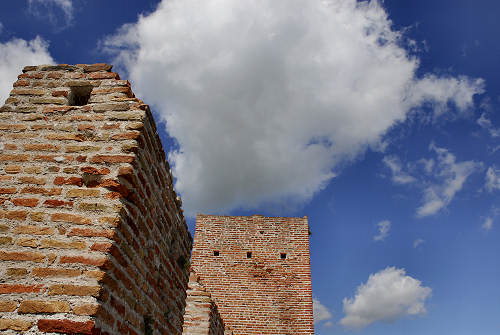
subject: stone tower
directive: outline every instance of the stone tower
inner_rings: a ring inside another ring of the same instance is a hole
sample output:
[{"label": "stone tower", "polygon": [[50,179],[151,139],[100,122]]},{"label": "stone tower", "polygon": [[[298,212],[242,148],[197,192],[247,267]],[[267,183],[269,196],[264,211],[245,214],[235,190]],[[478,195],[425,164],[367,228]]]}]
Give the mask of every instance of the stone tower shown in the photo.
[{"label": "stone tower", "polygon": [[232,216],[215,216],[198,214],[196,222],[196,230],[191,262],[193,271],[198,277],[198,281],[206,290],[217,304],[218,310],[224,322],[236,334],[241,335],[260,334],[286,334],[290,335],[313,334],[313,309],[312,302],[308,223],[306,218],[265,217],[257,215],[248,217]]},{"label": "stone tower", "polygon": [[192,242],[182,213],[180,200],[173,189],[171,174],[150,109],[132,94],[128,80],[121,80],[107,64],[29,66],[24,68],[4,106],[0,108],[0,334],[30,333],[101,334],[181,334],[189,271],[189,258]]}]

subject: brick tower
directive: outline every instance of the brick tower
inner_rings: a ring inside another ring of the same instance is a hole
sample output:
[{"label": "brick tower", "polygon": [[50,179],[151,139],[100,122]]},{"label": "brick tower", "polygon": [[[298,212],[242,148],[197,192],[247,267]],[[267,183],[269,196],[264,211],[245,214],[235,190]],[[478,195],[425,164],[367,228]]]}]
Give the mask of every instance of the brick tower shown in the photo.
[{"label": "brick tower", "polygon": [[182,213],[180,200],[173,189],[171,173],[149,107],[133,96],[128,81],[120,79],[108,64],[25,66],[4,106],[0,108],[0,334],[30,333],[101,334],[181,334],[189,271],[188,261],[191,249],[191,238]]},{"label": "brick tower", "polygon": [[192,255],[192,269],[199,276],[198,280],[210,294],[212,298],[217,304],[222,319],[237,335],[264,334],[286,334],[290,335],[313,334],[313,318],[308,225],[307,218],[266,217],[255,215],[250,217],[232,216],[215,216],[198,214],[196,221],[195,240]]}]

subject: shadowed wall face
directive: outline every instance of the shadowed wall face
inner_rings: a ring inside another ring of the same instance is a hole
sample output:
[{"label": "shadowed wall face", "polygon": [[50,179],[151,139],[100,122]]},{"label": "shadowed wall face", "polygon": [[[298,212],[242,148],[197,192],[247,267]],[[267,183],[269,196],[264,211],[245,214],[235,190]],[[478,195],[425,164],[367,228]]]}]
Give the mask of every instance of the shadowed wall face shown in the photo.
[{"label": "shadowed wall face", "polygon": [[106,64],[85,65],[31,66],[25,67],[0,113],[0,334],[27,331],[31,333],[131,334],[181,334],[188,276],[189,256],[192,242],[182,213],[180,200],[173,189],[171,173],[149,107],[133,96],[128,81],[123,80]]},{"label": "shadowed wall face", "polygon": [[192,256],[192,266],[202,284],[217,304],[220,313],[225,323],[237,334],[313,334],[313,317],[308,227],[307,218],[262,217],[257,215],[248,217],[197,215],[195,238]]}]

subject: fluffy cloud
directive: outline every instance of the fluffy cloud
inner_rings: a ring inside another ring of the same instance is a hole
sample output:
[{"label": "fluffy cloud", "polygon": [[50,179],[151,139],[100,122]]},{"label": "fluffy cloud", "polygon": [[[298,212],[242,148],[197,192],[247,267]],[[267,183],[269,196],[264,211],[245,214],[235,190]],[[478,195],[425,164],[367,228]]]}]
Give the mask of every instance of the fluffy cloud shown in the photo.
[{"label": "fluffy cloud", "polygon": [[486,173],[486,181],[485,186],[487,191],[491,192],[495,190],[500,190],[500,170],[498,169],[494,166],[490,167],[489,167]]},{"label": "fluffy cloud", "polygon": [[486,231],[488,231],[492,229],[493,227],[493,219],[491,217],[487,217],[484,222],[481,226],[482,229]]},{"label": "fluffy cloud", "polygon": [[352,160],[369,147],[378,145],[387,130],[424,104],[435,106],[435,116],[448,112],[451,105],[459,113],[464,113],[471,107],[473,95],[482,92],[483,81],[462,77],[439,77],[432,74],[417,77],[419,60],[404,48],[405,40],[401,32],[392,30],[388,15],[378,1],[335,0],[331,1],[269,0],[248,1],[214,0],[172,0],[161,2],[154,12],[139,17],[138,22],[123,26],[115,35],[103,40],[103,48],[116,56],[115,63],[127,70],[136,94],[152,105],[166,124],[167,132],[177,141],[178,147],[171,150],[169,156],[176,178],[176,188],[182,195],[187,213],[225,211],[240,207],[255,207],[265,202],[299,204],[309,199],[335,176],[339,164]]},{"label": "fluffy cloud", "polygon": [[44,40],[39,37],[37,37],[29,42],[22,39],[13,39],[5,43],[0,43],[0,105],[2,105],[9,94],[13,83],[21,72],[22,68],[26,65],[48,64],[54,62],[48,51],[48,45]]},{"label": "fluffy cloud", "polygon": [[332,315],[328,308],[322,304],[321,303],[318,299],[314,298],[313,299],[313,311],[314,323],[317,324],[322,321],[328,320],[332,318]]},{"label": "fluffy cloud", "polygon": [[391,226],[391,222],[387,220],[386,220],[379,222],[377,225],[379,231],[378,234],[373,237],[374,240],[377,241],[383,241],[388,236]]},{"label": "fluffy cloud", "polygon": [[407,275],[404,269],[398,269],[394,267],[387,267],[387,268],[369,276],[368,281],[358,287],[354,298],[344,298],[343,303],[343,309],[346,316],[341,319],[340,323],[347,328],[363,328],[377,321],[388,322],[392,322],[406,316],[411,316],[422,315],[426,313],[425,302],[431,295],[432,289],[428,287],[424,287],[420,281]]},{"label": "fluffy cloud", "polygon": [[[65,28],[72,24],[73,18],[73,5],[72,0],[28,0],[29,12],[35,16],[45,19],[46,18],[54,25],[60,26],[57,28]],[[56,10],[62,11],[64,18],[64,24],[59,23],[59,16]]]},{"label": "fluffy cloud", "polygon": [[461,190],[465,182],[470,175],[481,167],[481,164],[473,161],[456,162],[456,157],[445,148],[440,148],[431,143],[430,150],[434,151],[437,155],[436,167],[434,169],[434,176],[438,181],[429,184],[424,191],[423,204],[417,210],[417,217],[423,217],[436,214],[440,210],[446,207],[453,199],[457,192]]}]

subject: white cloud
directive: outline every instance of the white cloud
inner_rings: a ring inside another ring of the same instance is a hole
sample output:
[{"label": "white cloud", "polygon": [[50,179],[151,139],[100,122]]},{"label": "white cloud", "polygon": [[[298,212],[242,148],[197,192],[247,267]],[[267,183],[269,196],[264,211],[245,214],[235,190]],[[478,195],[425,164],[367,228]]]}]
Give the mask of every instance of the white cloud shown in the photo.
[{"label": "white cloud", "polygon": [[176,179],[176,189],[182,194],[188,216],[200,212],[222,212],[241,207],[255,207],[265,202],[280,204],[293,199],[296,205],[308,200],[334,177],[338,166],[355,158],[367,148],[378,146],[387,130],[424,104],[435,106],[435,116],[450,110],[448,106],[455,105],[458,113],[465,113],[472,105],[472,96],[483,91],[483,81],[462,77],[439,77],[429,74],[417,78],[419,61],[402,47],[405,41],[401,32],[392,30],[388,15],[378,1],[336,0],[332,1],[268,0],[249,1],[215,0],[172,0],[161,2],[154,13],[140,16],[136,23],[123,26],[117,34],[103,41],[104,50],[115,53],[118,65],[127,69],[136,94],[152,105],[166,123],[168,133],[177,140],[179,148],[170,152],[169,156]]},{"label": "white cloud", "polygon": [[[313,299],[313,311],[314,323],[317,324],[322,321],[328,320],[332,318],[332,315],[328,308],[322,304],[321,303],[318,299],[314,298]],[[326,324],[330,322],[327,322],[323,325],[327,326],[329,325]]]},{"label": "white cloud", "polygon": [[389,220],[385,220],[383,221],[382,221],[377,224],[379,233],[372,238],[376,241],[383,241],[388,235],[391,227],[391,223]]},{"label": "white cloud", "polygon": [[[73,9],[74,11],[72,0],[28,0],[28,4],[29,12],[35,16],[43,19],[47,19],[54,25],[59,27],[57,28],[63,29],[72,24],[73,18]],[[54,9],[58,9],[63,12],[64,18],[64,25],[59,20],[59,13]]]},{"label": "white cloud", "polygon": [[487,217],[484,222],[481,226],[482,229],[486,231],[488,231],[492,229],[493,227],[493,219],[491,217]]},{"label": "white cloud", "polygon": [[417,210],[417,217],[423,217],[433,215],[448,205],[453,199],[457,192],[461,190],[467,178],[481,166],[479,162],[469,161],[456,162],[456,157],[445,148],[440,148],[431,143],[429,148],[437,154],[437,158],[436,165],[433,176],[438,180],[429,184],[424,190],[423,204]]},{"label": "white cloud", "polygon": [[419,238],[415,240],[413,244],[413,247],[416,248],[422,244],[425,243],[425,240],[424,240],[420,238]]},{"label": "white cloud", "polygon": [[490,119],[488,119],[485,113],[482,113],[480,117],[477,121],[478,125],[487,130],[492,137],[499,137],[500,135],[500,128],[495,128],[493,124]]},{"label": "white cloud", "polygon": [[[423,189],[423,194],[422,205],[417,208],[417,217],[423,217],[435,214],[447,206],[462,188],[468,177],[482,166],[481,162],[468,161],[457,162],[455,156],[446,149],[438,147],[432,142],[428,148],[437,155],[437,159],[419,159],[416,163],[408,163],[405,168],[398,157],[392,156],[388,156],[384,157],[383,162],[392,170],[392,182],[400,184],[411,184]],[[491,178],[491,173],[487,173],[486,184],[487,189]],[[413,172],[413,176],[407,172],[410,167]]]},{"label": "white cloud", "polygon": [[500,190],[500,169],[497,169],[496,166],[491,166],[493,167],[489,167],[486,173],[486,181],[485,185],[486,189],[490,192],[492,192],[495,190]]},{"label": "white cloud", "polygon": [[343,303],[343,309],[346,315],[339,321],[343,326],[348,328],[361,329],[377,321],[388,322],[393,322],[405,316],[414,316],[426,314],[425,302],[431,295],[432,289],[428,287],[422,286],[422,282],[405,274],[405,270],[392,267],[387,268],[369,276],[368,281],[358,287],[354,298],[344,298]]},{"label": "white cloud", "polygon": [[22,68],[27,65],[33,65],[54,63],[54,61],[50,55],[48,49],[48,44],[41,37],[37,37],[29,42],[22,39],[13,39],[4,43],[0,43],[0,105],[3,105],[4,102],[12,88],[12,84],[16,81],[17,76],[21,73]]},{"label": "white cloud", "polygon": [[3,30],[3,26],[4,27],[2,23],[0,21],[0,34],[1,34]]},{"label": "white cloud", "polygon": [[400,159],[395,156],[385,156],[383,159],[383,163],[391,170],[392,174],[392,182],[399,184],[405,184],[412,183],[416,181],[416,179],[403,170]]}]

